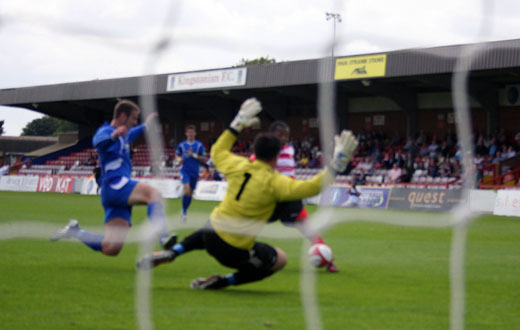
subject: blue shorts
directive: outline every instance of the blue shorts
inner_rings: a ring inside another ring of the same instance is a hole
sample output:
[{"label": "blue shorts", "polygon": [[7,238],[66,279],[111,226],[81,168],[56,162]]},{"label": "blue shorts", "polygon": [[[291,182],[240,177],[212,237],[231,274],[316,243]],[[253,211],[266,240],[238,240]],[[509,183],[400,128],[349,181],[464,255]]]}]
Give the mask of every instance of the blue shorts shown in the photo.
[{"label": "blue shorts", "polygon": [[190,183],[189,184],[192,190],[195,190],[198,180],[199,174],[198,176],[198,172],[195,174],[184,171],[181,170],[180,175],[181,173],[181,180],[182,184]]},{"label": "blue shorts", "polygon": [[131,216],[132,206],[128,204],[128,200],[138,181],[134,180],[130,180],[127,178],[122,178],[121,181],[111,184],[103,184],[101,190],[101,201],[105,211],[105,223],[116,217],[125,219],[131,226]]}]

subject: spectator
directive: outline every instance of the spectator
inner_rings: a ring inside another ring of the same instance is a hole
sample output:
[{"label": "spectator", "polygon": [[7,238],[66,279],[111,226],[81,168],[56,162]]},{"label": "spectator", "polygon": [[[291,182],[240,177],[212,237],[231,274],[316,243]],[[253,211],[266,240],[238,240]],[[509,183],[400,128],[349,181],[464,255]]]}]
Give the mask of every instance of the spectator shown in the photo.
[{"label": "spectator", "polygon": [[502,160],[503,162],[503,159],[501,151],[497,151],[494,158],[493,159],[491,163],[493,164],[497,164],[501,162]]},{"label": "spectator", "polygon": [[95,166],[97,163],[97,153],[90,152],[87,161],[85,163],[86,166]]},{"label": "spectator", "polygon": [[453,172],[453,165],[448,158],[441,158],[443,159],[439,159],[439,173],[441,177],[450,177],[452,172]]},{"label": "spectator", "polygon": [[361,162],[360,161],[356,167],[356,169],[361,170],[365,173],[369,173],[368,174],[372,173],[373,169],[373,165],[372,161],[370,157],[365,157]]},{"label": "spectator", "polygon": [[402,174],[402,170],[401,169],[398,165],[397,163],[394,163],[392,169],[388,171],[388,182],[391,183],[395,183],[400,182],[400,178]]},{"label": "spectator", "polygon": [[355,173],[354,181],[357,185],[361,185],[362,186],[366,184],[366,175],[364,171],[362,169],[357,176]]},{"label": "spectator", "polygon": [[437,138],[435,137],[434,136],[431,142],[428,146],[428,153],[430,157],[431,157],[438,158],[439,146],[437,143]]},{"label": "spectator", "polygon": [[9,174],[9,165],[5,162],[3,162],[3,164],[0,168],[0,176],[7,175]]},{"label": "spectator", "polygon": [[165,166],[168,167],[174,167],[174,160],[175,156],[170,154],[170,155],[167,156],[167,161],[166,159]]},{"label": "spectator", "polygon": [[299,163],[301,168],[307,168],[309,163],[309,159],[306,153],[301,153],[300,156]]},{"label": "spectator", "polygon": [[423,130],[421,130],[417,138],[416,139],[415,143],[418,145],[422,145],[426,143],[426,136]]},{"label": "spectator", "polygon": [[514,146],[516,152],[520,152],[520,130],[515,136],[515,141],[516,143],[515,148]]},{"label": "spectator", "polygon": [[485,145],[483,136],[481,135],[477,141],[475,148],[475,153],[478,154],[485,155],[483,154],[488,154],[489,150]]},{"label": "spectator", "polygon": [[489,156],[493,156],[494,157],[499,150],[496,138],[492,138],[490,147],[489,148]]},{"label": "spectator", "polygon": [[319,162],[315,154],[313,153],[312,153],[308,164],[308,168],[318,168],[319,166]]},{"label": "spectator", "polygon": [[474,160],[474,165],[476,169],[477,173],[477,183],[479,182],[483,175],[483,172],[482,172],[484,165],[484,159],[482,155],[483,154],[478,153],[477,154]]},{"label": "spectator", "polygon": [[222,181],[222,178],[218,171],[213,167],[210,167],[210,172],[212,180],[217,181]]},{"label": "spectator", "polygon": [[427,157],[418,157],[415,159],[414,166],[415,170],[423,170],[423,171],[427,169]]},{"label": "spectator", "polygon": [[413,154],[410,152],[408,152],[404,161],[403,167],[408,169],[409,172],[411,170],[413,173],[414,165],[414,161]]},{"label": "spectator", "polygon": [[439,154],[443,157],[446,158],[450,157],[451,149],[449,145],[448,147],[448,143],[446,140],[442,142],[439,150]]},{"label": "spectator", "polygon": [[395,131],[394,136],[392,138],[391,145],[394,146],[400,146],[402,142],[402,138],[399,135],[397,131]]},{"label": "spectator", "polygon": [[430,156],[429,160],[428,161],[427,170],[428,176],[429,176],[434,178],[439,176],[439,167],[437,163],[437,159],[433,157]]},{"label": "spectator", "polygon": [[428,156],[429,154],[429,150],[427,145],[425,144],[420,144],[419,147],[419,155],[422,157]]},{"label": "spectator", "polygon": [[458,160],[454,160],[453,164],[452,162],[453,169],[450,175],[452,177],[454,177],[460,179],[462,175],[462,169],[459,161]]},{"label": "spectator", "polygon": [[451,148],[455,145],[456,137],[454,133],[450,131],[446,134],[445,139],[446,142],[448,147]]},{"label": "spectator", "polygon": [[461,149],[459,145],[457,145],[455,154],[454,158],[456,158],[454,159],[460,162],[462,161],[462,153]]},{"label": "spectator", "polygon": [[400,182],[404,183],[408,183],[411,182],[411,177],[412,179],[413,172],[411,172],[408,168],[404,167],[403,169],[402,167],[402,173],[400,177]]},{"label": "spectator", "polygon": [[507,159],[508,159],[516,157],[516,153],[517,154],[512,145],[510,145],[507,149],[507,157],[506,155]]},{"label": "spectator", "polygon": [[203,180],[211,180],[210,168],[209,167],[206,163],[201,163],[201,167],[203,168],[203,171],[200,177]]}]

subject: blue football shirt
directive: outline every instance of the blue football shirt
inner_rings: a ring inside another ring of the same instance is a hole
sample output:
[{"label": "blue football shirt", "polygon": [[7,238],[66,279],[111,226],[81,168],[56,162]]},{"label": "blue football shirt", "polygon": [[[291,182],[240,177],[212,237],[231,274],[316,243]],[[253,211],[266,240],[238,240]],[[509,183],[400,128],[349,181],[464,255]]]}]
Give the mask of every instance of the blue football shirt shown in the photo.
[{"label": "blue football shirt", "polygon": [[120,180],[123,177],[130,178],[132,169],[129,144],[139,137],[147,129],[145,124],[139,125],[132,128],[128,131],[126,135],[121,136],[114,140],[111,138],[116,128],[106,122],[98,129],[92,140],[92,144],[96,149],[99,156],[99,161],[101,169],[101,177],[100,182],[103,184],[110,184]]},{"label": "blue football shirt", "polygon": [[176,154],[183,157],[183,162],[181,170],[186,173],[193,175],[198,175],[200,165],[199,161],[195,158],[188,155],[189,149],[195,155],[201,156],[205,156],[205,149],[203,143],[195,139],[191,144],[186,140],[181,143],[177,146]]}]

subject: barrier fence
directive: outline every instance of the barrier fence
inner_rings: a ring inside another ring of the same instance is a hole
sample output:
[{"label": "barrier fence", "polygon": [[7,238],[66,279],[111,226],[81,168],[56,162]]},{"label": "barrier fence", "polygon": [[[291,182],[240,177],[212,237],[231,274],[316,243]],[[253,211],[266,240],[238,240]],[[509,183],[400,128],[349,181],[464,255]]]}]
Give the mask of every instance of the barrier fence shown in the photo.
[{"label": "barrier fence", "polygon": [[[467,203],[469,208],[474,212],[489,213],[499,215],[520,217],[520,190],[471,190],[467,197],[462,195],[462,190],[391,187],[368,187],[362,186],[357,188],[361,194],[356,204],[357,208],[364,208],[435,211],[448,211],[460,203]],[[100,193],[94,177],[82,177],[51,175],[11,175],[0,177],[0,191],[74,193],[86,195],[95,195]],[[349,187],[341,186],[331,186],[320,195],[304,200],[308,204],[324,204],[329,206],[344,207],[351,205],[349,201],[352,197],[349,193]],[[215,201],[221,201],[224,197],[227,190],[227,182],[221,181],[199,181],[193,197],[198,200]],[[182,196],[182,185],[180,180],[139,178],[139,180],[146,182],[158,189],[165,198],[178,198]]]}]

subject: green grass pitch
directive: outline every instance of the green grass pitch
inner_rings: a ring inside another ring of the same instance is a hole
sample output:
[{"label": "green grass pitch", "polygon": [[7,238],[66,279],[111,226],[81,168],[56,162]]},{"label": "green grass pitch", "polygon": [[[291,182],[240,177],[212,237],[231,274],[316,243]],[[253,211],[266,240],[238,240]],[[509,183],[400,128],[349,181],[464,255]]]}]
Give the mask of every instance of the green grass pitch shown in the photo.
[{"label": "green grass pitch", "polygon": [[[323,234],[325,241],[333,248],[340,273],[330,274],[318,269],[318,293],[324,329],[449,329],[449,259],[452,230],[402,227],[362,222],[338,224]],[[95,253],[83,245],[62,241],[53,243],[45,239],[14,239],[0,242],[0,329],[137,329],[134,307],[137,244],[127,244],[120,255],[114,259]],[[264,281],[218,291],[192,291],[188,285],[194,278],[218,273],[225,274],[231,271],[219,265],[204,252],[196,251],[181,257],[173,263],[155,269],[152,287],[152,312],[156,329],[305,329],[299,289],[299,255],[302,243],[300,239],[264,239],[286,251],[289,261],[285,269]],[[466,267],[466,329],[520,329],[520,218],[484,216],[471,224],[468,241]],[[56,224],[56,229],[62,226],[71,218],[77,218],[82,226],[102,226],[103,215],[98,196],[0,192],[0,225],[21,220]],[[216,203],[194,201],[190,209],[209,213]],[[146,207],[135,207],[133,218],[136,224],[145,220]],[[171,216],[178,216],[180,200],[168,200]],[[180,231],[181,239],[189,231]]]}]

